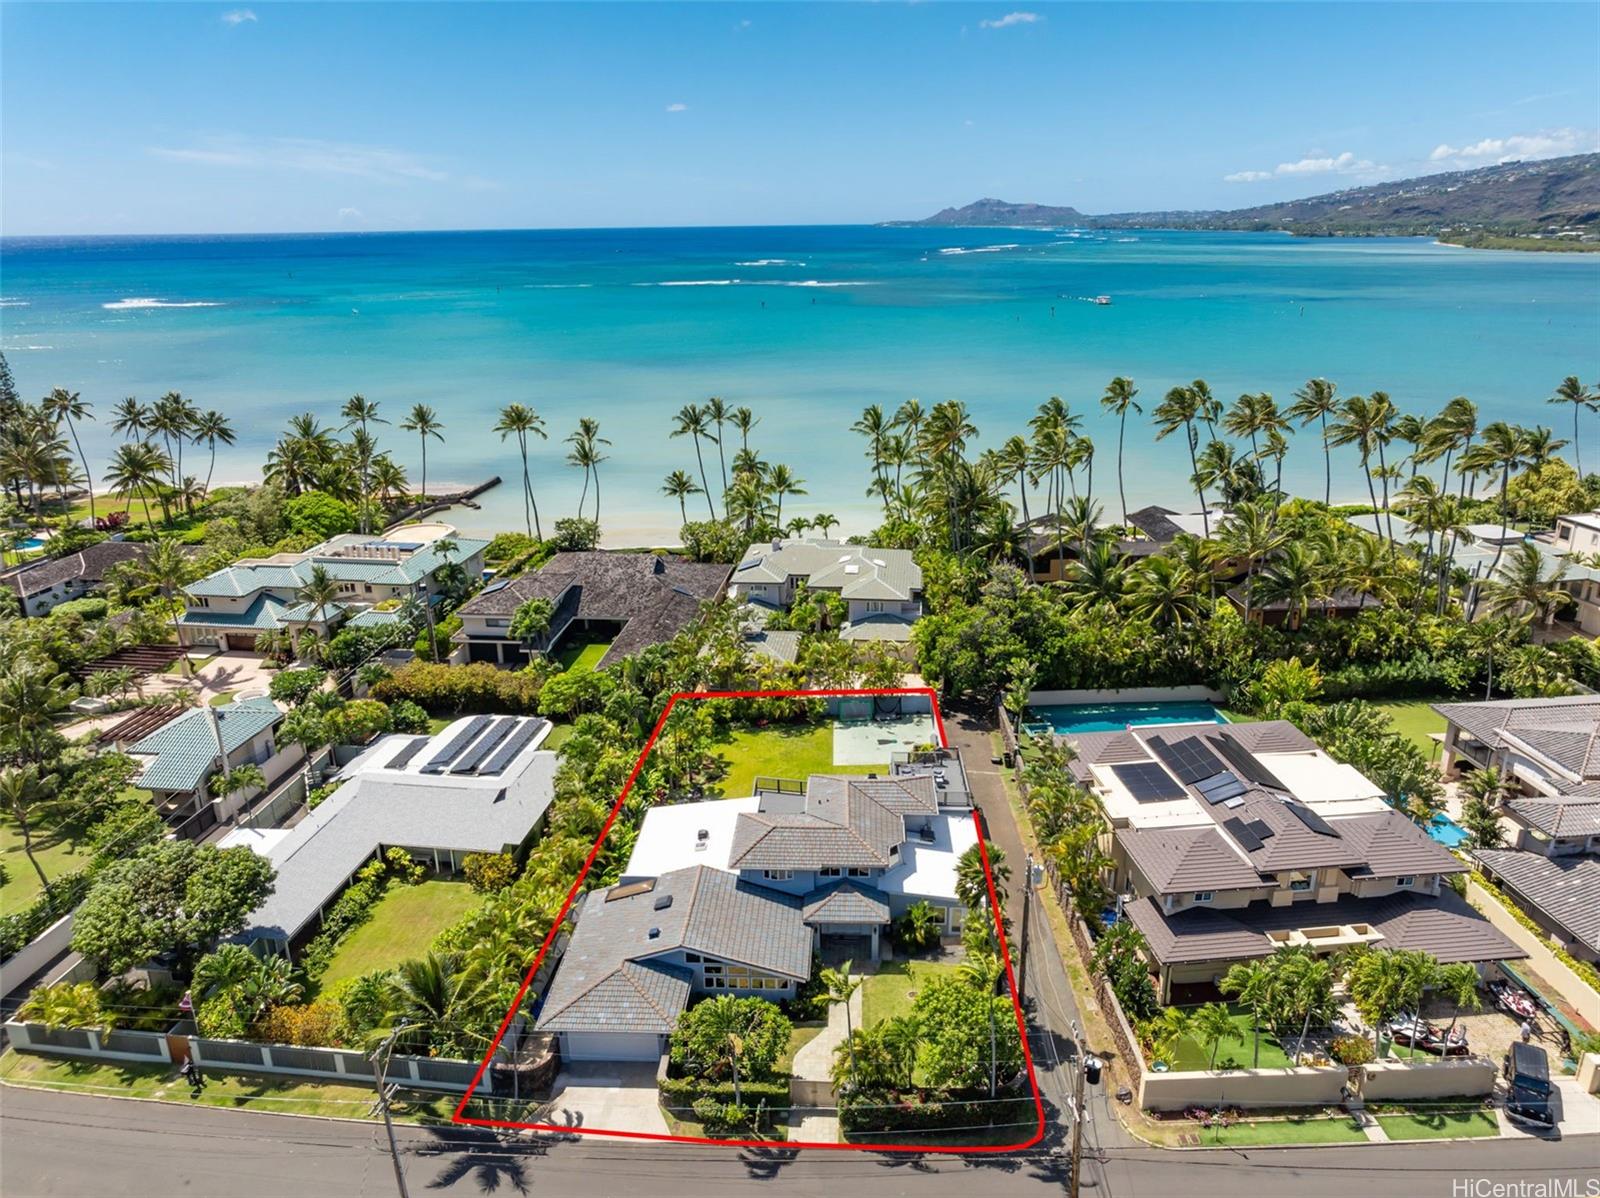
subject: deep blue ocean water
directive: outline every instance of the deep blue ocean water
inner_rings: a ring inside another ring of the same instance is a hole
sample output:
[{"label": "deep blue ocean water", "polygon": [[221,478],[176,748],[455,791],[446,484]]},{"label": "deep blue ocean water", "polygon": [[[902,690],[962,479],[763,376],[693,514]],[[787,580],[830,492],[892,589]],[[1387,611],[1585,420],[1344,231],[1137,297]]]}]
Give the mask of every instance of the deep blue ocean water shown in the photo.
[{"label": "deep blue ocean water", "polygon": [[[834,512],[854,532],[873,520],[862,441],[846,431],[865,404],[964,399],[983,433],[974,450],[1001,443],[1052,393],[1072,403],[1099,447],[1096,488],[1112,510],[1116,427],[1096,403],[1112,375],[1132,375],[1148,411],[1171,385],[1204,376],[1222,398],[1264,389],[1284,400],[1311,375],[1329,376],[1347,393],[1383,388],[1406,410],[1431,411],[1458,393],[1478,401],[1483,417],[1548,423],[1570,436],[1570,412],[1543,403],[1564,374],[1594,378],[1600,347],[1600,256],[1465,251],[1414,239],[1312,240],[1265,234],[795,227],[163,238],[9,239],[0,244],[0,341],[25,396],[68,385],[104,411],[125,394],[149,400],[172,388],[235,417],[239,444],[219,455],[218,480],[251,477],[288,416],[311,409],[333,424],[340,401],[359,390],[397,421],[414,401],[434,403],[447,425],[445,444],[429,446],[430,483],[467,482],[517,469],[513,449],[489,432],[499,405],[521,399],[546,415],[552,439],[536,449],[537,489],[549,517],[575,509],[582,476],[564,464],[561,440],[584,414],[598,417],[612,445],[601,475],[609,544],[668,539],[678,524],[676,504],[658,493],[665,472],[695,466],[691,444],[666,436],[679,405],[715,394],[761,415],[753,444],[803,477],[809,494],[785,510]],[[1145,425],[1129,425],[1127,480],[1129,505],[1180,498],[1187,469],[1180,437],[1154,445]],[[467,530],[521,524],[518,489],[506,486],[455,519]],[[1321,493],[1321,447],[1303,433],[1288,460],[1288,483]],[[1365,497],[1353,458],[1336,461],[1335,499]],[[416,440],[389,428],[382,440],[419,480]],[[112,438],[102,429],[85,438],[100,459]]]}]

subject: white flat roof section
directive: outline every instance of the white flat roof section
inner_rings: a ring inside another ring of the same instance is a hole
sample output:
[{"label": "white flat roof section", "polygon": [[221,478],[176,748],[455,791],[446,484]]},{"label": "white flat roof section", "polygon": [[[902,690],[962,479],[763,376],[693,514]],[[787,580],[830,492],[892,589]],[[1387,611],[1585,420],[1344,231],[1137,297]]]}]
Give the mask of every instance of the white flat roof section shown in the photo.
[{"label": "white flat roof section", "polygon": [[1306,805],[1320,809],[1337,806],[1337,811],[1324,810],[1323,814],[1352,814],[1384,810],[1387,806],[1383,791],[1353,767],[1319,753],[1258,754],[1258,760],[1280,779],[1294,796]]},{"label": "white flat roof section", "polygon": [[[644,880],[694,865],[704,865],[727,872],[735,824],[741,813],[756,813],[760,800],[756,797],[655,806],[647,811],[622,878],[623,882]],[[703,841],[699,835],[702,830],[707,834]]]},{"label": "white flat roof section", "polygon": [[916,831],[912,831],[900,847],[901,861],[885,872],[874,884],[885,893],[956,901],[957,864],[961,855],[978,841],[976,825],[971,815],[939,815],[929,819],[933,837],[931,842],[922,840]]}]

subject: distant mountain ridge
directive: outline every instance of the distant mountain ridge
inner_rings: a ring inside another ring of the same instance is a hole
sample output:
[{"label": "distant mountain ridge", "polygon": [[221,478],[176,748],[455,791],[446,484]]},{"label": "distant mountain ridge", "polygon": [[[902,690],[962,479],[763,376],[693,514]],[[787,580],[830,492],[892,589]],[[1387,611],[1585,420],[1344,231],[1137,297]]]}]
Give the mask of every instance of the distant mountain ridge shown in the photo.
[{"label": "distant mountain ridge", "polygon": [[1301,199],[1235,210],[1138,212],[1087,215],[1072,207],[1010,202],[987,197],[961,208],[947,208],[923,220],[888,222],[915,226],[1164,228],[1265,231],[1280,230],[1306,236],[1469,234],[1600,239],[1600,154],[1586,154],[1533,162],[1515,162],[1352,188]]}]

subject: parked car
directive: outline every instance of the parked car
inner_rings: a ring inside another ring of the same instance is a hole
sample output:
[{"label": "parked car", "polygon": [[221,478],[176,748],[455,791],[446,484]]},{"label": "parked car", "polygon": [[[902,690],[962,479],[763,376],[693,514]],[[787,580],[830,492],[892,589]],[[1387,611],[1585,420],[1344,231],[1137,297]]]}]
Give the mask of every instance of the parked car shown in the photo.
[{"label": "parked car", "polygon": [[1556,1122],[1551,1102],[1552,1088],[1550,1083],[1548,1058],[1543,1048],[1530,1044],[1515,1042],[1510,1045],[1504,1059],[1502,1073],[1508,1088],[1504,1108],[1508,1117],[1542,1128],[1552,1128]]}]

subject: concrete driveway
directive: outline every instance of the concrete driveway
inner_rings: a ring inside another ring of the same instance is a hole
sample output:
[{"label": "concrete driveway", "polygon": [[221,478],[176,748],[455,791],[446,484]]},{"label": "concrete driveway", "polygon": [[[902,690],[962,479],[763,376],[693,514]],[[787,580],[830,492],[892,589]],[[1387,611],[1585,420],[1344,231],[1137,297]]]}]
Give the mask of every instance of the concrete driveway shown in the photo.
[{"label": "concrete driveway", "polygon": [[571,1127],[667,1134],[669,1130],[659,1104],[655,1065],[643,1063],[574,1062],[568,1064],[557,1077],[545,1121]]}]

